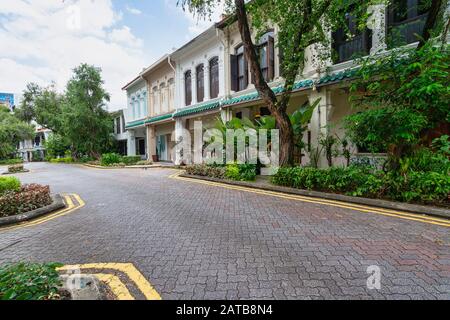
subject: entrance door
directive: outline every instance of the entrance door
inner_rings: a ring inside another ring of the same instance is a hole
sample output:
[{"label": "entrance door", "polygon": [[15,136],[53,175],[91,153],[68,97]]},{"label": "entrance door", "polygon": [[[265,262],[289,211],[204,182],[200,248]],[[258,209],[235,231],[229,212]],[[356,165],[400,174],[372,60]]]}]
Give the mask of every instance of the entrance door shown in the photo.
[{"label": "entrance door", "polygon": [[166,136],[164,135],[157,137],[157,151],[158,157],[160,161],[167,161],[167,149]]},{"label": "entrance door", "polygon": [[145,139],[143,138],[137,138],[136,141],[136,155],[139,155],[144,157],[146,156],[146,152]]}]

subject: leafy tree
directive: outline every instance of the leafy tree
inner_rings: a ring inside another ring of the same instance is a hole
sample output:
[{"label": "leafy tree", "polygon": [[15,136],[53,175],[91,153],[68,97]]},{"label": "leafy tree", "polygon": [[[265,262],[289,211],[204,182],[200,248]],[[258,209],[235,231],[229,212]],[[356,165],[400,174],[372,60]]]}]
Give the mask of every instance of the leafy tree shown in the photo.
[{"label": "leafy tree", "polygon": [[36,121],[40,125],[55,132],[62,133],[63,128],[62,125],[62,109],[64,102],[64,96],[57,93],[54,84],[46,88],[41,87],[34,83],[29,83],[23,93],[23,99],[21,104],[15,111],[16,116],[20,119],[26,122]]},{"label": "leafy tree", "polygon": [[[280,162],[281,166],[293,164],[294,144],[294,131],[287,113],[292,91],[297,75],[303,71],[306,49],[312,45],[321,46],[329,46],[328,30],[324,26],[334,29],[345,25],[345,12],[352,12],[356,17],[367,18],[367,6],[380,0],[362,2],[343,0],[254,0],[247,3],[243,0],[226,0],[226,9],[237,19],[239,29],[245,50],[245,54],[253,76],[256,89],[276,120],[277,126],[280,130]],[[283,53],[283,60],[282,67],[285,80],[284,91],[278,99],[263,77],[255,43],[252,37],[252,29],[260,35],[266,31],[270,23],[276,25],[278,30],[278,46]],[[217,0],[179,0],[178,3],[183,7],[198,15],[209,16],[221,1]],[[323,51],[313,59],[321,60],[328,57]]]},{"label": "leafy tree", "polygon": [[21,120],[16,117],[10,112],[8,108],[0,106],[0,159],[6,159],[12,157],[16,149],[18,143],[23,140],[32,139],[35,133],[33,126]]},{"label": "leafy tree", "polygon": [[45,146],[47,154],[48,157],[52,158],[56,158],[65,156],[67,151],[70,150],[71,145],[69,141],[63,136],[55,133],[51,133],[48,137],[45,142]]},{"label": "leafy tree", "polygon": [[346,127],[353,142],[368,149],[373,152],[388,151],[390,158],[389,164],[392,170],[398,168],[400,158],[411,153],[415,147],[421,144],[427,144],[432,137],[445,134],[438,129],[445,127],[450,120],[450,110],[447,105],[450,98],[449,76],[450,52],[450,45],[437,46],[430,42],[417,50],[413,49],[394,50],[387,55],[380,56],[365,61],[359,71],[360,78],[352,85],[351,92],[352,102],[358,112],[346,118]]},{"label": "leafy tree", "polygon": [[35,100],[40,94],[42,90],[40,86],[35,83],[28,83],[26,88],[23,92],[23,98],[21,104],[16,108],[14,112],[17,118],[23,121],[28,123],[35,119],[36,115],[35,104]]},{"label": "leafy tree", "polygon": [[109,95],[103,88],[103,82],[100,69],[90,65],[83,64],[74,69],[74,75],[68,83],[66,88],[65,101],[63,108],[63,117],[62,121],[65,137],[71,142],[73,154],[76,157],[80,155],[88,155],[98,159],[102,153],[110,148],[112,144],[112,136],[111,129],[113,125],[113,121],[109,114],[105,109],[105,102],[109,101]]}]

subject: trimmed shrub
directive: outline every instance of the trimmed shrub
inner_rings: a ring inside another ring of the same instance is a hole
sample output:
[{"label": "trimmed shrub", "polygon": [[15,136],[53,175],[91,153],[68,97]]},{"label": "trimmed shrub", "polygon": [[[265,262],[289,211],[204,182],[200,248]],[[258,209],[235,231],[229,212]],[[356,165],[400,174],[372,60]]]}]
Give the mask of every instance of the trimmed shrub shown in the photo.
[{"label": "trimmed shrub", "polygon": [[239,168],[237,164],[231,164],[226,166],[226,178],[233,180],[239,181],[240,179],[240,172]]},{"label": "trimmed shrub", "polygon": [[95,159],[87,155],[84,155],[80,157],[79,161],[82,163],[88,163],[95,160]]},{"label": "trimmed shrub", "polygon": [[204,176],[221,179],[225,178],[238,181],[253,181],[256,179],[257,167],[256,165],[246,164],[241,165],[235,164],[230,164],[225,166],[221,165],[209,165],[204,164],[200,165],[192,165],[185,168],[187,174],[202,176]]},{"label": "trimmed shrub", "polygon": [[450,177],[447,173],[433,172],[420,172],[410,171],[405,174],[401,174],[391,172],[386,174],[380,171],[371,171],[366,168],[356,167],[322,169],[295,167],[293,168],[280,168],[277,174],[272,177],[272,183],[278,185],[302,189],[330,192],[341,193],[353,196],[373,198],[382,198],[407,202],[432,203],[439,203],[448,202],[450,191]]},{"label": "trimmed shrub", "polygon": [[70,157],[64,157],[66,158],[51,159],[50,162],[53,163],[57,164],[64,163],[73,163],[73,159]]},{"label": "trimmed shrub", "polygon": [[60,299],[59,292],[59,288],[62,284],[60,280],[59,275],[56,269],[63,265],[54,263],[44,264],[18,263],[20,264],[8,265],[0,268],[0,300],[56,300]]},{"label": "trimmed shrub", "polygon": [[17,158],[19,159],[14,159],[0,160],[0,165],[10,165],[21,164],[23,163],[23,159]]},{"label": "trimmed shrub", "polygon": [[9,191],[4,193],[0,198],[0,217],[12,216],[28,212],[51,204],[52,200],[49,186],[44,186],[36,184],[23,185],[19,191]]},{"label": "trimmed shrub", "polygon": [[8,167],[8,173],[17,173],[24,172],[24,165],[22,164],[15,164],[17,165],[12,165]]},{"label": "trimmed shrub", "polygon": [[217,166],[212,166],[203,164],[201,165],[195,165],[187,166],[185,169],[187,174],[193,175],[204,176],[221,179],[225,178],[225,175],[226,171],[225,167]]},{"label": "trimmed shrub", "polygon": [[242,165],[238,165],[239,171],[239,179],[242,181],[253,181],[256,179],[257,171],[257,166],[252,164],[240,164]]},{"label": "trimmed shrub", "polygon": [[20,183],[19,179],[18,179],[14,177],[0,177],[0,195],[4,194],[5,192],[14,191],[19,191],[21,187],[21,183]]},{"label": "trimmed shrub", "polygon": [[121,157],[121,162],[125,163],[127,165],[134,165],[141,161],[141,156],[125,156]]},{"label": "trimmed shrub", "polygon": [[103,154],[101,158],[101,165],[104,166],[108,166],[122,162],[122,158],[119,154],[115,153],[105,153],[107,154]]}]

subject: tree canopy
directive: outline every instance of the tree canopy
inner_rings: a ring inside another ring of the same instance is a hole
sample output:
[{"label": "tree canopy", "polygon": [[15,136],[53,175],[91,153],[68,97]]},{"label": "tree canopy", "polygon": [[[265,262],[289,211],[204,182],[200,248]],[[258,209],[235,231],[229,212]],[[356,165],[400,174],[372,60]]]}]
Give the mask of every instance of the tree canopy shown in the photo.
[{"label": "tree canopy", "polygon": [[103,82],[100,69],[90,65],[82,64],[73,70],[73,77],[68,81],[65,92],[61,94],[57,92],[54,85],[44,88],[32,83],[28,84],[24,94],[23,102],[16,111],[17,117],[25,121],[35,120],[40,125],[53,131],[57,139],[59,147],[69,145],[74,157],[85,155],[98,158],[102,152],[106,151],[112,146],[112,119],[105,108],[105,104],[109,99],[109,95],[103,87]]},{"label": "tree canopy", "polygon": [[34,137],[34,133],[35,127],[19,119],[12,114],[9,109],[3,106],[0,106],[0,159],[5,159],[9,158],[13,156],[16,149],[18,143],[23,140],[31,139]]}]

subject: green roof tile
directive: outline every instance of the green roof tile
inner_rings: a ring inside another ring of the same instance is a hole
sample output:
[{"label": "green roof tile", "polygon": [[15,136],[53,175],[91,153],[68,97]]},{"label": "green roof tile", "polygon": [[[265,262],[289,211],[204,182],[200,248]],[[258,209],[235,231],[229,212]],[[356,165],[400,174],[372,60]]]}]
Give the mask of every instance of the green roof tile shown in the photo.
[{"label": "green roof tile", "polygon": [[165,120],[170,119],[174,116],[173,115],[172,113],[170,114],[162,115],[153,117],[145,121],[145,124],[148,124],[156,122]]},{"label": "green roof tile", "polygon": [[131,122],[130,122],[126,124],[126,127],[127,129],[143,125],[145,124],[145,120],[139,120]]},{"label": "green roof tile", "polygon": [[218,109],[221,105],[219,101],[212,101],[214,102],[210,102],[197,105],[193,106],[194,107],[187,108],[180,110],[173,114],[173,117],[181,117],[193,114],[199,113],[216,109]]}]

